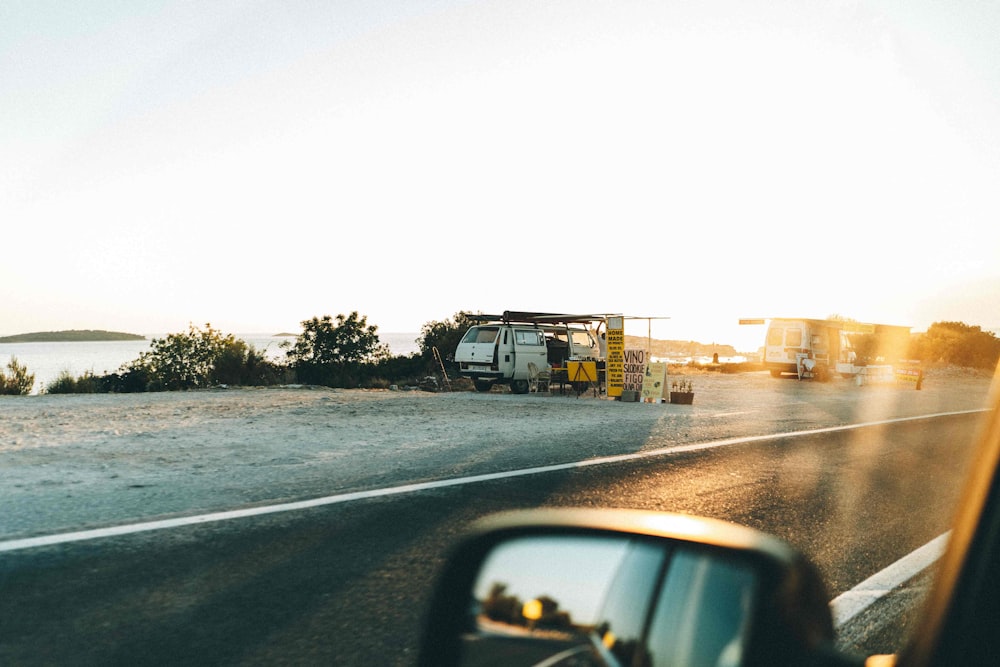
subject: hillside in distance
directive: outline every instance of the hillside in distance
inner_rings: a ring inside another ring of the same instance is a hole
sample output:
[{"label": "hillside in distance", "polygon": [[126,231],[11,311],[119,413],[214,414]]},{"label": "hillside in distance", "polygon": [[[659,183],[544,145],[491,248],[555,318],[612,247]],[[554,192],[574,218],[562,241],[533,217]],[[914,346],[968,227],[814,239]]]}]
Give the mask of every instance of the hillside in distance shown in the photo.
[{"label": "hillside in distance", "polygon": [[139,340],[146,340],[145,336],[129,333],[98,330],[65,330],[61,331],[27,333],[4,337],[0,337],[0,343],[49,342],[93,342]]},{"label": "hillside in distance", "polygon": [[645,349],[649,347],[652,356],[664,358],[669,357],[711,357],[716,353],[723,357],[731,357],[739,354],[733,346],[720,344],[707,344],[691,341],[648,339],[646,337],[625,335],[625,349]]}]

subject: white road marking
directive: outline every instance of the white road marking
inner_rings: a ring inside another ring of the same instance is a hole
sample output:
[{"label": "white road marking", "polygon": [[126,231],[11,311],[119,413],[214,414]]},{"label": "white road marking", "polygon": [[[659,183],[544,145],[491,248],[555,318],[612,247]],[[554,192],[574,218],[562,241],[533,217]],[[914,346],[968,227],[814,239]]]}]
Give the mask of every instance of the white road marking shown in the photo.
[{"label": "white road marking", "polygon": [[909,554],[893,564],[840,595],[830,602],[831,610],[833,614],[835,627],[841,627],[873,604],[934,563],[944,552],[950,535],[949,531]]},{"label": "white road marking", "polygon": [[161,520],[150,521],[49,535],[0,541],[0,553],[138,533],[197,525],[307,509],[368,499],[406,494],[451,487],[596,466],[749,443],[792,438],[809,435],[853,430],[873,426],[980,412],[985,410],[979,409],[891,419],[865,423],[764,435],[733,438],[663,448],[641,452],[517,470],[410,484],[400,486],[341,494],[295,502],[255,507]]}]

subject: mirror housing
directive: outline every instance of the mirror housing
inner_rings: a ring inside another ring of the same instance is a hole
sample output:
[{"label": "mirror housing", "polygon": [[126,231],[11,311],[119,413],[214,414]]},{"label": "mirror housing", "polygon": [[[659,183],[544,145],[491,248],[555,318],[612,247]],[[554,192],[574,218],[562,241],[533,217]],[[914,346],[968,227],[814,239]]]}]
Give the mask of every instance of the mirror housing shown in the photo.
[{"label": "mirror housing", "polygon": [[[641,543],[664,554],[667,562],[677,553],[691,554],[705,562],[730,564],[753,577],[753,602],[747,611],[739,665],[864,664],[837,653],[832,646],[835,635],[827,591],[817,570],[804,556],[782,541],[755,530],[721,521],[676,514],[630,510],[577,509],[541,509],[503,513],[481,520],[451,549],[429,603],[418,664],[429,666],[467,666],[477,662],[464,658],[463,637],[469,635],[477,602],[474,592],[481,574],[497,555],[512,551],[515,544],[558,544],[564,538],[567,548],[564,554],[576,553],[581,539],[613,538],[622,544]],[[596,584],[584,579],[578,582],[578,588]],[[548,563],[549,572],[556,572],[560,563]],[[655,595],[652,591],[642,591],[641,598]],[[523,570],[532,570],[531,562],[525,561]],[[602,642],[599,637],[593,642],[600,651]],[[550,659],[544,664],[558,664]]]}]

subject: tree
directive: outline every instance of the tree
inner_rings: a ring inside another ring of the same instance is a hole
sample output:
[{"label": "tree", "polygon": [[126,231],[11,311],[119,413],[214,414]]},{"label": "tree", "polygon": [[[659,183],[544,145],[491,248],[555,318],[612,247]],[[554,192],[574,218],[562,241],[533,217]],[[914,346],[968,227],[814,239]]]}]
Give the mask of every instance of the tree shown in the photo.
[{"label": "tree", "polygon": [[139,358],[123,368],[124,373],[145,378],[147,382],[146,389],[151,391],[166,390],[183,390],[210,386],[216,382],[215,375],[216,364],[226,353],[246,345],[231,334],[226,335],[206,324],[203,330],[190,324],[188,332],[171,334],[162,339],[153,338],[150,350],[141,354]]},{"label": "tree", "polygon": [[929,327],[927,332],[916,339],[914,347],[915,356],[929,363],[943,363],[990,370],[994,368],[1000,358],[1000,341],[992,332],[984,331],[978,326],[973,326],[960,322],[936,322]]},{"label": "tree", "polygon": [[447,365],[451,366],[448,372],[455,373],[457,369],[451,361],[458,345],[468,329],[476,323],[471,312],[459,311],[449,320],[428,322],[423,325],[418,342],[422,357],[430,363],[434,363],[433,350],[436,347]]},{"label": "tree", "polygon": [[482,603],[483,615],[495,621],[515,625],[524,625],[524,619],[521,614],[523,603],[517,596],[507,594],[508,586],[501,582],[494,582],[486,598]]},{"label": "tree", "polygon": [[348,317],[342,314],[336,315],[336,322],[328,315],[302,322],[303,330],[286,354],[290,365],[301,382],[331,386],[357,387],[364,380],[366,367],[374,368],[380,361],[390,356],[389,348],[378,339],[377,326],[367,324],[367,318],[354,311]]},{"label": "tree", "polygon": [[27,367],[19,363],[13,355],[6,366],[10,374],[6,374],[0,369],[0,395],[26,395],[30,393],[34,385],[35,379],[35,375],[27,372]]}]

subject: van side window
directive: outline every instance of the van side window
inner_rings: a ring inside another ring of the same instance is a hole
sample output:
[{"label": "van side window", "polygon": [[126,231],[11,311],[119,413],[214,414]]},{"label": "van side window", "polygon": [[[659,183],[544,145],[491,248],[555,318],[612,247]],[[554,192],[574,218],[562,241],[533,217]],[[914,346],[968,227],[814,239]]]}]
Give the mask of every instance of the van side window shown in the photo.
[{"label": "van side window", "polygon": [[543,336],[541,331],[531,330],[515,330],[515,344],[518,345],[543,346],[544,342]]},{"label": "van side window", "polygon": [[778,327],[774,327],[768,330],[766,345],[771,346],[781,346],[783,342],[784,329]]},{"label": "van side window", "polygon": [[572,339],[574,347],[587,352],[596,352],[598,347],[596,342],[589,332],[585,331],[574,331],[572,335]]},{"label": "van side window", "polygon": [[785,342],[787,347],[802,347],[802,330],[795,328],[788,328],[786,332]]}]

